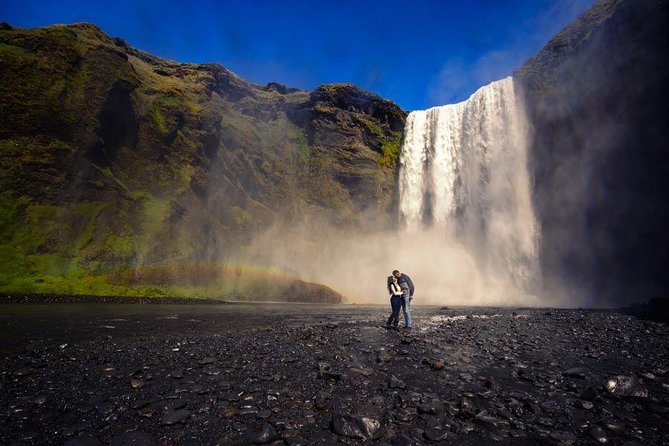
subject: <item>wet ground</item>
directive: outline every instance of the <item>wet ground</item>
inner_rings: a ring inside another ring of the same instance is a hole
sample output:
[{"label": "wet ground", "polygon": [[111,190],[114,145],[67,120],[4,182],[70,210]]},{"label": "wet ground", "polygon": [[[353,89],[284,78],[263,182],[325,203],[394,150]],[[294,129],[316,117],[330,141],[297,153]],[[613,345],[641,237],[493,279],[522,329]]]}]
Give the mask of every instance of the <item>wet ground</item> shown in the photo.
[{"label": "wet ground", "polygon": [[669,444],[669,326],[607,311],[414,307],[415,327],[411,332],[383,328],[389,307],[294,305],[133,305],[69,304],[63,305],[5,304],[0,309],[0,444],[134,445],[211,444],[337,444],[527,444]]}]

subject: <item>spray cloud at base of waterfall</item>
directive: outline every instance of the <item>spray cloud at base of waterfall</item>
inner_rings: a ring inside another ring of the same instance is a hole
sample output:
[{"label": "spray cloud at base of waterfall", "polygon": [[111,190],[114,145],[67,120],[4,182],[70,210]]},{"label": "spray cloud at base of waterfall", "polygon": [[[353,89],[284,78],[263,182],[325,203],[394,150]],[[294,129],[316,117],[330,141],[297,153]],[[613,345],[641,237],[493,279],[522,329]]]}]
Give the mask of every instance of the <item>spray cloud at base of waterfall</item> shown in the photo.
[{"label": "spray cloud at base of waterfall", "polygon": [[386,277],[396,268],[410,275],[416,285],[416,299],[413,303],[436,305],[537,305],[536,299],[504,282],[494,282],[486,281],[471,254],[457,241],[444,237],[441,231],[426,230],[410,233],[389,230],[381,232],[369,231],[352,232],[323,223],[316,231],[275,227],[256,239],[253,251],[256,260],[266,264],[277,265],[286,270],[298,272],[303,278],[330,286],[345,295],[350,302],[387,304]]}]

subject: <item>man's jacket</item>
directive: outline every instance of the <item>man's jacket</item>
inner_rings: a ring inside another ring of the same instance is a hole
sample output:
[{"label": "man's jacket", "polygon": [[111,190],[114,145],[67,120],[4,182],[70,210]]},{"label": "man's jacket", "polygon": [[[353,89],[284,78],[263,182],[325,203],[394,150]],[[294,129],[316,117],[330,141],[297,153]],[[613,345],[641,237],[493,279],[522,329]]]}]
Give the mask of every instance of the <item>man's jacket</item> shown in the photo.
[{"label": "man's jacket", "polygon": [[[408,285],[409,291],[409,296],[413,296],[415,288],[413,283],[411,279],[408,275],[402,273],[398,279],[398,284],[403,288],[402,284],[404,283]],[[392,283],[392,275],[387,277],[387,285],[388,291],[392,296],[392,292],[390,284]]]}]

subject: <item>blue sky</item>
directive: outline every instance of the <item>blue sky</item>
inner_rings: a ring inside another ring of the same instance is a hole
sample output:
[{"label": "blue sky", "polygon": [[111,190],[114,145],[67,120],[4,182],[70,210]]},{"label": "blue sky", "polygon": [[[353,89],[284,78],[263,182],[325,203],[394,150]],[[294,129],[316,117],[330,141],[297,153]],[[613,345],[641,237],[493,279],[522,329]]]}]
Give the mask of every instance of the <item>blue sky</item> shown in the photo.
[{"label": "blue sky", "polygon": [[593,0],[463,0],[363,1],[295,0],[181,1],[155,0],[75,1],[0,0],[0,19],[15,26],[30,27],[85,21],[97,23],[108,35],[122,37],[135,47],[162,57],[184,62],[218,62],[249,81],[260,84],[275,81],[294,87],[310,90],[322,83],[350,82],[393,101],[408,111],[462,101],[482,85],[507,76],[544,45],[551,37],[592,4]]}]

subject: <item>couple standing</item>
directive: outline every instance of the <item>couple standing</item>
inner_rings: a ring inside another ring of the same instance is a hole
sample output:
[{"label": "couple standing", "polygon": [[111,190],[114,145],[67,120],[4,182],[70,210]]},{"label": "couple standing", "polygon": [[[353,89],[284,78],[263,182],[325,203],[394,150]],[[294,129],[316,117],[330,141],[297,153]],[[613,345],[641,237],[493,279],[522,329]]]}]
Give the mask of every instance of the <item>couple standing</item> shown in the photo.
[{"label": "couple standing", "polygon": [[400,308],[404,311],[405,328],[409,330],[412,328],[412,322],[410,308],[410,303],[413,298],[414,290],[414,285],[411,279],[408,275],[404,274],[397,270],[394,270],[387,280],[390,297],[392,312],[387,322],[386,328],[398,328]]}]

